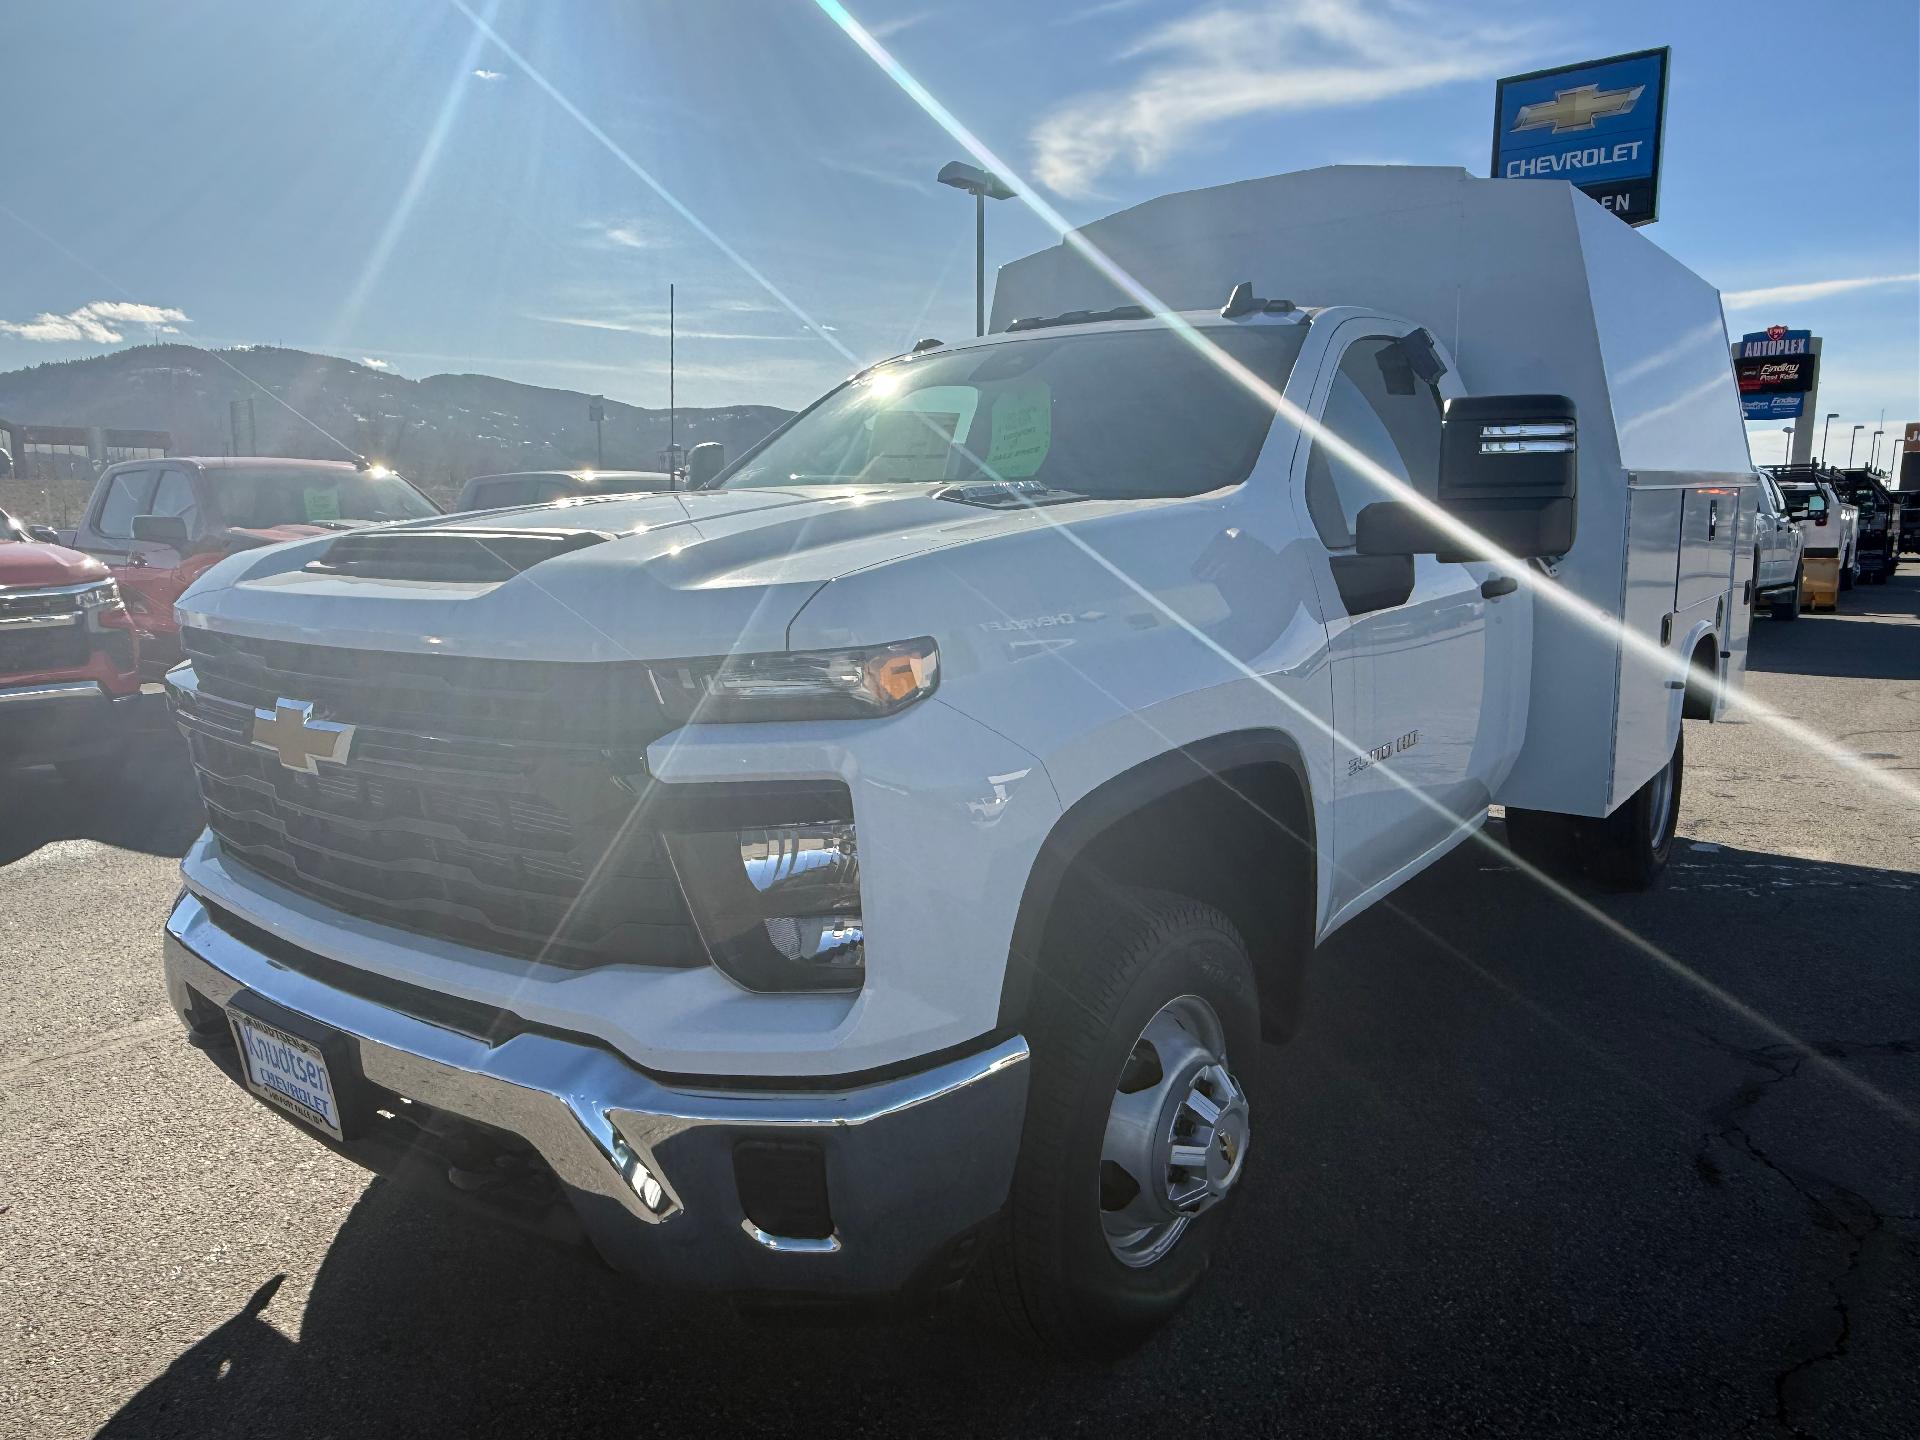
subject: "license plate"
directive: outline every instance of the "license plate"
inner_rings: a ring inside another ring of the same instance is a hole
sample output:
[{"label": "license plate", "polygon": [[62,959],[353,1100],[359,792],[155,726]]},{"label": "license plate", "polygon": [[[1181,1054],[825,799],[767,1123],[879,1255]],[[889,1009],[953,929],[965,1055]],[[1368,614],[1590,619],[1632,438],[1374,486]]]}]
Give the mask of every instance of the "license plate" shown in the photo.
[{"label": "license plate", "polygon": [[337,1140],[344,1140],[338,1099],[325,1057],[312,1043],[239,1010],[227,1012],[241,1053],[245,1083],[256,1095]]}]

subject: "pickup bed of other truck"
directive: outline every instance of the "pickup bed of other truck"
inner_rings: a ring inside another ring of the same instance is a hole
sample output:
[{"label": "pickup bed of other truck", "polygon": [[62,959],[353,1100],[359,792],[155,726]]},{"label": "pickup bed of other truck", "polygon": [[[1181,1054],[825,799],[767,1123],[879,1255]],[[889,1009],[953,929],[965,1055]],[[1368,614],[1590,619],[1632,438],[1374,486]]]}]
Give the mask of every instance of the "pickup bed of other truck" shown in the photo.
[{"label": "pickup bed of other truck", "polygon": [[140,684],[133,630],[107,567],[95,559],[37,539],[13,517],[0,510],[0,769],[43,763],[57,764],[65,778],[85,784],[115,775],[133,726]]}]

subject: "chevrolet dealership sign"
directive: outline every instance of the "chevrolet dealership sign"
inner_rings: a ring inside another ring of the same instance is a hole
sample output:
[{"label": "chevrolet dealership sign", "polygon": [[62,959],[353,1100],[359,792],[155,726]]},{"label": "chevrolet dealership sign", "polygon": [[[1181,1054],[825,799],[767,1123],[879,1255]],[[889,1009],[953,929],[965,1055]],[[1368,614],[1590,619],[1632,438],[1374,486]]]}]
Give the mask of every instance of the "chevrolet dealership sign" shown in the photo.
[{"label": "chevrolet dealership sign", "polygon": [[1669,51],[1661,48],[1507,78],[1498,81],[1492,171],[1494,178],[1564,178],[1631,225],[1643,225],[1657,218],[1657,193]]}]

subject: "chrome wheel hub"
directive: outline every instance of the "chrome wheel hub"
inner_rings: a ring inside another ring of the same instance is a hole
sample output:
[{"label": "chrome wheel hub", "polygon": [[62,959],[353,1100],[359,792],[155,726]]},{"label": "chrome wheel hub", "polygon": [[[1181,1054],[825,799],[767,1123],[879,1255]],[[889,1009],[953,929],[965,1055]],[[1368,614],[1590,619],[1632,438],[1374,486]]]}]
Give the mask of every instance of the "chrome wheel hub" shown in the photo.
[{"label": "chrome wheel hub", "polygon": [[1209,1003],[1189,994],[1164,1005],[1138,1036],[1116,1086],[1101,1150],[1100,1202],[1102,1226],[1111,1251],[1124,1263],[1138,1268],[1154,1263],[1169,1253],[1193,1218],[1226,1197],[1241,1174],[1250,1137],[1247,1101],[1228,1069],[1223,1025]]}]

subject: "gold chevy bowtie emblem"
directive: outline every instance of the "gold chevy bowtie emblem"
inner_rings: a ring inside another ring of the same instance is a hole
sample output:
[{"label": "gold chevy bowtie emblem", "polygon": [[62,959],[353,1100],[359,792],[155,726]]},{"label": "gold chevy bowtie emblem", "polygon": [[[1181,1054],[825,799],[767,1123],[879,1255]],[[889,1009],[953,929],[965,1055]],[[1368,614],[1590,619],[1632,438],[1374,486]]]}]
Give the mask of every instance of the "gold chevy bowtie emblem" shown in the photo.
[{"label": "gold chevy bowtie emblem", "polygon": [[1644,85],[1603,92],[1595,83],[1556,92],[1555,100],[1524,105],[1520,108],[1513,128],[1514,132],[1550,127],[1553,134],[1593,129],[1597,119],[1629,113],[1645,89]]},{"label": "gold chevy bowtie emblem", "polygon": [[251,743],[275,752],[284,767],[311,775],[317,774],[317,762],[343,763],[347,758],[354,730],[352,725],[312,719],[313,704],[280,698],[272,710],[255,709]]}]

